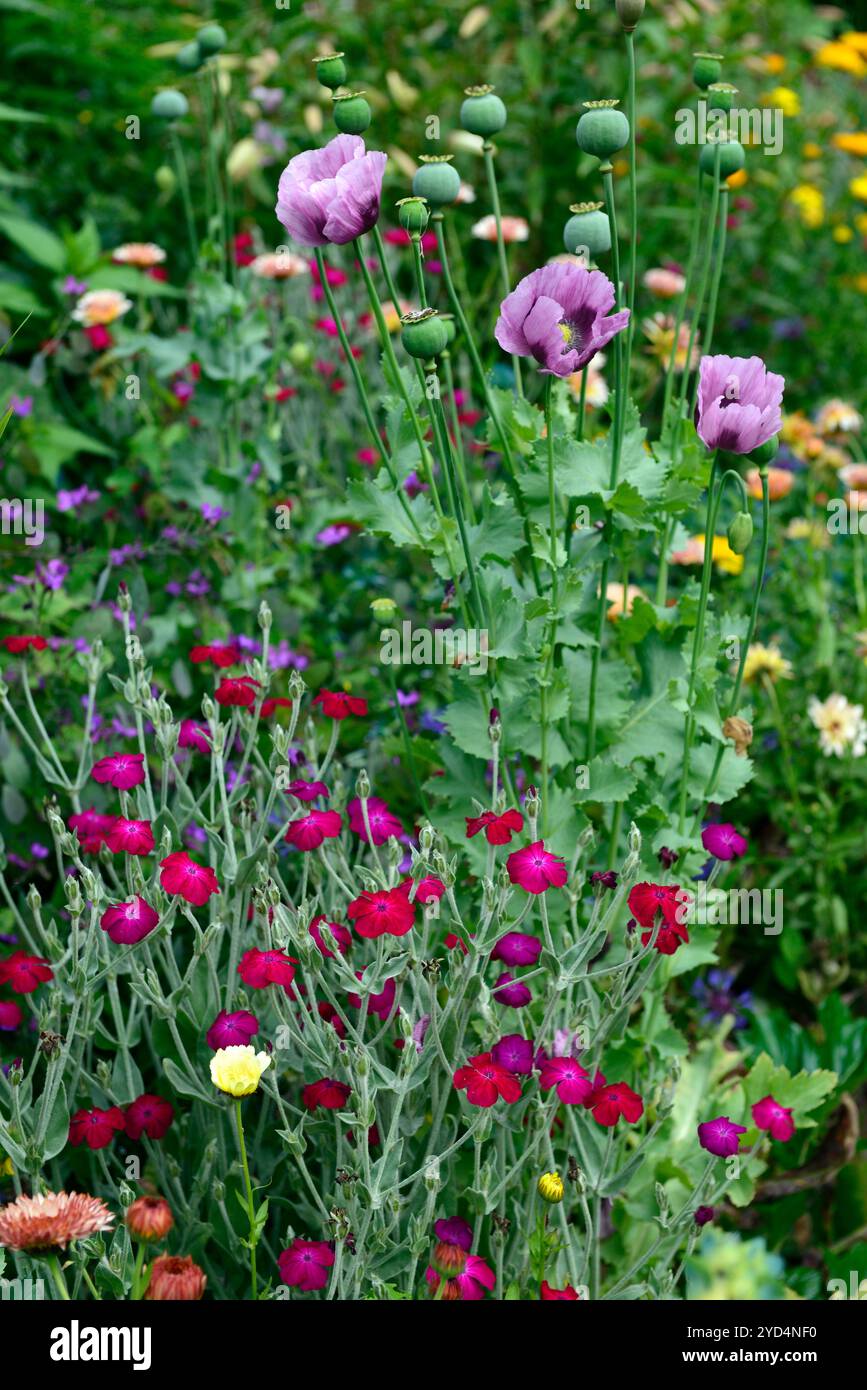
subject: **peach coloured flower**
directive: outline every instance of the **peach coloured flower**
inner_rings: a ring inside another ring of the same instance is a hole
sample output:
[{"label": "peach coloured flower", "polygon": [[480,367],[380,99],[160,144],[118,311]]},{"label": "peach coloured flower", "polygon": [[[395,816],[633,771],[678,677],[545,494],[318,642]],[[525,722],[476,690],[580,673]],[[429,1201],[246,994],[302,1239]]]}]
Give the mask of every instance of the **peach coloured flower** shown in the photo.
[{"label": "peach coloured flower", "polygon": [[84,1239],[98,1232],[110,1229],[115,1217],[100,1199],[80,1193],[48,1192],[31,1196],[22,1194],[14,1201],[0,1208],[0,1244],[12,1249],[27,1250],[66,1248],[70,1241]]},{"label": "peach coloured flower", "polygon": [[642,282],[645,288],[658,297],[668,299],[674,298],[683,293],[686,283],[685,277],[678,271],[668,268],[652,268],[647,271]]},{"label": "peach coloured flower", "polygon": [[[527,221],[521,217],[511,216],[503,216],[500,221],[504,243],[527,242],[529,235],[529,227]],[[497,227],[496,218],[492,213],[475,222],[471,230],[471,234],[478,239],[493,242],[497,242]]]},{"label": "peach coloured flower", "polygon": [[249,267],[253,274],[261,278],[279,280],[294,278],[311,272],[307,261],[299,255],[286,251],[265,253],[255,257]]},{"label": "peach coloured flower", "polygon": [[625,613],[629,616],[632,612],[635,600],[639,597],[646,598],[643,592],[637,585],[627,585],[624,593],[624,586],[620,583],[615,582],[607,584],[606,591],[606,598],[610,605],[607,611],[607,620],[614,622]]},{"label": "peach coloured flower", "polygon": [[114,322],[128,312],[132,307],[132,301],[119,291],[108,289],[88,291],[78,301],[72,314],[72,318],[86,327],[104,326]]},{"label": "peach coloured flower", "polygon": [[850,463],[839,469],[839,476],[845,486],[857,492],[867,492],[867,463]]},{"label": "peach coloured flower", "polygon": [[393,334],[401,330],[401,316],[411,312],[413,306],[407,301],[401,299],[397,308],[391,300],[383,302],[381,306],[384,321],[389,334]]},{"label": "peach coloured flower", "polygon": [[816,430],[823,435],[838,433],[852,433],[860,430],[863,423],[862,417],[853,405],[839,399],[835,399],[826,403],[820,410],[816,419]]},{"label": "peach coloured flower", "polygon": [[[789,470],[770,467],[768,471],[768,480],[769,500],[774,501],[779,500],[787,496],[791,491],[795,481],[793,473]],[[751,497],[761,500],[763,494],[759,469],[750,469],[746,476],[746,484]]]},{"label": "peach coloured flower", "polygon": [[168,1203],[163,1197],[154,1195],[144,1195],[135,1200],[127,1210],[125,1218],[127,1226],[133,1236],[144,1241],[164,1239],[175,1223]]},{"label": "peach coloured flower", "polygon": [[142,269],[148,269],[162,263],[166,260],[166,251],[154,243],[140,243],[134,242],[121,245],[111,252],[113,262],[127,264]]},{"label": "peach coloured flower", "polygon": [[[605,354],[600,352],[593,357],[587,366],[586,370],[588,374],[585,403],[588,408],[597,408],[605,405],[609,397],[609,389],[601,373],[607,359]],[[566,378],[567,383],[576,400],[580,400],[583,375],[583,371],[579,371]]]},{"label": "peach coloured flower", "polygon": [[[642,322],[642,330],[649,341],[646,351],[667,367],[670,360],[674,341],[675,320],[673,316],[658,312]],[[687,323],[682,323],[678,335],[675,359],[675,369],[682,372],[686,366],[691,328]],[[693,347],[690,364],[692,370],[698,365],[700,350],[697,341]]]},{"label": "peach coloured flower", "polygon": [[195,1264],[190,1256],[179,1256],[163,1255],[155,1259],[151,1267],[150,1279],[143,1299],[150,1301],[198,1301],[203,1297],[207,1279],[201,1268]]}]

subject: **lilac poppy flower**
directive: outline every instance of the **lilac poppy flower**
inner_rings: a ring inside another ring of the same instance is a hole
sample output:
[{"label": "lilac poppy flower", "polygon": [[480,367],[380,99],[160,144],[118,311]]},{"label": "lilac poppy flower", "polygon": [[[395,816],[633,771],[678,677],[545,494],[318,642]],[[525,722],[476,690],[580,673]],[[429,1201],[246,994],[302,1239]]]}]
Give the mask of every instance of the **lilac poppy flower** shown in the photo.
[{"label": "lilac poppy flower", "polygon": [[749,454],[780,432],[782,425],[781,406],[785,384],[783,376],[768,371],[763,361],[759,357],[743,358],[718,355],[701,359],[697,426],[698,434],[709,449],[720,449],[737,454]]},{"label": "lilac poppy flower", "polygon": [[615,287],[603,273],[572,264],[554,263],[533,272],[520,281],[516,289],[503,300],[495,332],[496,341],[507,352],[525,357],[532,357],[541,365],[542,373],[565,377],[581,369],[628,324],[630,313],[628,309],[606,317],[615,303]]},{"label": "lilac poppy flower", "polygon": [[747,1132],[746,1127],[735,1124],[727,1117],[721,1116],[711,1121],[698,1124],[697,1131],[701,1147],[715,1156],[726,1157],[738,1153],[740,1140],[739,1136]]},{"label": "lilac poppy flower", "polygon": [[322,149],[304,151],[290,160],[279,180],[276,215],[289,235],[305,247],[320,246],[330,243],[342,245],[352,241],[373,227],[379,216],[383,174],[387,159],[385,153],[366,150],[363,138],[353,135],[339,134]]}]

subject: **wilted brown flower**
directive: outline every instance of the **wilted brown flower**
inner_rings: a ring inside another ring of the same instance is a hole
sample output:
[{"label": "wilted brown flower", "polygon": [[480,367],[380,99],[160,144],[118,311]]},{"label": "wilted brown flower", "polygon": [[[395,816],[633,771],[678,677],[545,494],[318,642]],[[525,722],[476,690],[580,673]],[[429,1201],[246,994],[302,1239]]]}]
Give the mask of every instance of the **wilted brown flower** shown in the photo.
[{"label": "wilted brown flower", "polygon": [[749,722],[739,717],[729,717],[723,722],[722,731],[725,738],[733,740],[736,756],[745,756],[753,738],[753,728]]},{"label": "wilted brown flower", "polygon": [[197,1301],[203,1297],[207,1279],[202,1269],[188,1256],[175,1256],[163,1255],[154,1260],[151,1269],[149,1282],[144,1295],[144,1300],[157,1301]]},{"label": "wilted brown flower", "polygon": [[86,1238],[98,1232],[110,1229],[115,1217],[100,1199],[79,1193],[48,1193],[33,1196],[21,1195],[13,1202],[0,1209],[0,1245],[19,1250],[65,1248],[70,1241]]},{"label": "wilted brown flower", "polygon": [[126,1212],[126,1223],[131,1234],[141,1240],[162,1240],[172,1228],[174,1224],[172,1213],[167,1201],[159,1196],[144,1195],[135,1200]]}]

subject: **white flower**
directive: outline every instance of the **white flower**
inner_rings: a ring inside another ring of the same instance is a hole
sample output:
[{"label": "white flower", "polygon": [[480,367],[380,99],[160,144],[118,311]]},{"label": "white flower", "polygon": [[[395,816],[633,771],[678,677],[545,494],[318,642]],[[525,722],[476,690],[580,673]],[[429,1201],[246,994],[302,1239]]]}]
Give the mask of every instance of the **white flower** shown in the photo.
[{"label": "white flower", "polygon": [[840,693],[832,693],[823,703],[814,697],[810,700],[808,711],[811,721],[820,732],[820,745],[825,755],[842,757],[848,750],[855,757],[862,757],[867,749],[867,723],[864,718],[862,705],[852,705]]}]

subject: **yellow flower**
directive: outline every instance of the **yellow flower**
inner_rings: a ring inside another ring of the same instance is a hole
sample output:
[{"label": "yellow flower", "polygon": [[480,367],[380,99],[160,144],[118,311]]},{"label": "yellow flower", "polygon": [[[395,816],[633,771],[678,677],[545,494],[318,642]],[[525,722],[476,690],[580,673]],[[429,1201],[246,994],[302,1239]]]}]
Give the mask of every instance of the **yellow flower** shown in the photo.
[{"label": "yellow flower", "polygon": [[726,537],[722,536],[714,536],[712,548],[712,559],[719,569],[731,575],[736,576],[742,573],[744,566],[744,556],[736,554],[731,548]]},{"label": "yellow flower", "polygon": [[252,1045],[235,1045],[217,1050],[210,1062],[210,1072],[213,1083],[221,1090],[237,1098],[245,1097],[252,1094],[257,1090],[261,1076],[271,1063],[271,1059],[265,1051],[257,1053]]},{"label": "yellow flower", "polygon": [[854,178],[850,183],[849,188],[853,196],[863,201],[867,201],[867,174]]},{"label": "yellow flower", "polygon": [[821,226],[824,220],[825,207],[823,193],[814,185],[806,183],[797,186],[789,196],[789,202],[797,209],[803,225],[811,229],[816,229]]},{"label": "yellow flower", "polygon": [[844,45],[853,49],[862,56],[867,57],[867,33],[861,32],[850,31],[840,36],[840,42]]},{"label": "yellow flower", "polygon": [[822,147],[813,142],[808,142],[804,145],[802,153],[805,159],[810,160],[820,159],[823,154]]},{"label": "yellow flower", "polygon": [[773,683],[780,678],[790,679],[794,673],[791,663],[783,657],[778,645],[765,646],[759,643],[753,643],[748,649],[744,670],[744,682],[750,683],[766,675]]},{"label": "yellow flower", "polygon": [[867,157],[867,132],[842,132],[835,134],[832,138],[833,145],[844,152],[863,157]]},{"label": "yellow flower", "polygon": [[854,76],[861,77],[867,72],[867,66],[858,50],[854,47],[841,42],[828,42],[816,53],[816,62],[819,66],[849,73]]},{"label": "yellow flower", "polygon": [[746,185],[749,179],[749,176],[746,169],[741,169],[728,176],[726,181],[730,189],[736,190]]},{"label": "yellow flower", "polygon": [[564,1196],[564,1184],[558,1172],[554,1171],[542,1175],[538,1181],[538,1193],[547,1202],[554,1204],[561,1202]]},{"label": "yellow flower", "polygon": [[793,89],[781,86],[774,89],[762,97],[762,104],[769,107],[780,109],[786,117],[797,117],[801,111],[801,105],[799,96]]},{"label": "yellow flower", "polygon": [[842,245],[847,244],[852,241],[854,234],[851,228],[845,225],[839,225],[833,229],[833,238],[835,242]]},{"label": "yellow flower", "polygon": [[0,1176],[13,1176],[15,1170],[11,1158],[5,1157],[0,1163]]},{"label": "yellow flower", "polygon": [[867,236],[867,212],[859,215],[855,218],[855,224],[856,228],[861,235]]}]

